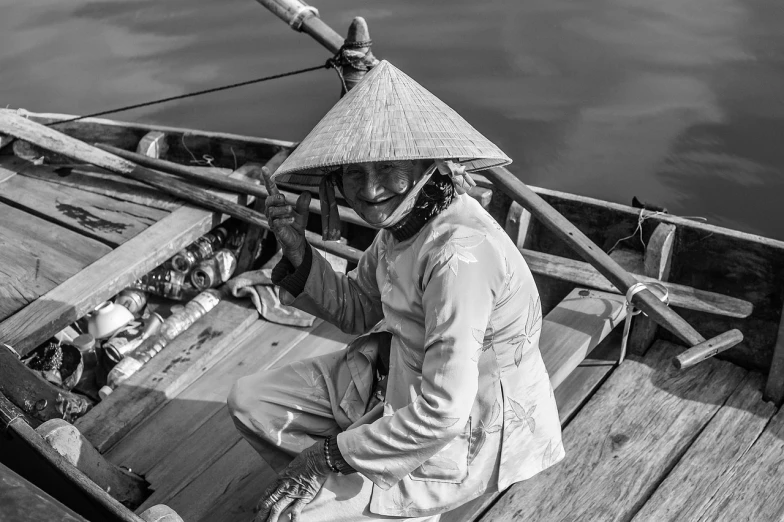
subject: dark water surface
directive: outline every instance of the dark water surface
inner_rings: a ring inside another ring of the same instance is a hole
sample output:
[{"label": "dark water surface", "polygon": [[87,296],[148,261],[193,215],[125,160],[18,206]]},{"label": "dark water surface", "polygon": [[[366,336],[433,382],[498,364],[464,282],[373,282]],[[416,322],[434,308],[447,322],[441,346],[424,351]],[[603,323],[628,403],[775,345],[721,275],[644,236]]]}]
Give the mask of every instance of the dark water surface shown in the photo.
[{"label": "dark water surface", "polygon": [[[516,161],[510,168],[531,184],[629,204],[633,195],[668,207],[673,214],[707,217],[708,222],[784,240],[784,222],[781,201],[784,196],[784,15],[781,0],[478,0],[384,1],[332,0],[318,3],[323,19],[342,34],[355,14],[367,17],[377,55],[392,62],[454,108]],[[320,64],[329,56],[306,35],[298,35],[253,0],[106,0],[102,1],[0,0],[0,104],[36,111],[81,114]],[[318,72],[119,115],[115,118],[292,140],[301,139],[338,98],[338,81],[333,72]]]}]

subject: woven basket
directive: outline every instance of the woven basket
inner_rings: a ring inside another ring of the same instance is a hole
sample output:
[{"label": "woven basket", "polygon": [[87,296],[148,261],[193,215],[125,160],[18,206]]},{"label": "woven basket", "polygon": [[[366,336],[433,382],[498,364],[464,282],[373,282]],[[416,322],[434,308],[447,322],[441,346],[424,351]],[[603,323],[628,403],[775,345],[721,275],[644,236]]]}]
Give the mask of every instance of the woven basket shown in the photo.
[{"label": "woven basket", "polygon": [[378,161],[423,159],[450,159],[458,161],[470,172],[508,164],[512,161],[497,147],[469,124],[452,109],[397,68],[384,60],[377,65],[329,111],[277,170],[274,177],[278,182],[307,186],[318,185],[323,175],[344,164]]}]

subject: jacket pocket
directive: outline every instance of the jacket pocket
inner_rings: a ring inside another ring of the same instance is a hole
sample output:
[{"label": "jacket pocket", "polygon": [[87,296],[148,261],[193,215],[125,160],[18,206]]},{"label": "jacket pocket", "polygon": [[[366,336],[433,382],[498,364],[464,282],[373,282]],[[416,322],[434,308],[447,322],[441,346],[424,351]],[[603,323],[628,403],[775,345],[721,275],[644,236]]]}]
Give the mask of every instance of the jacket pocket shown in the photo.
[{"label": "jacket pocket", "polygon": [[434,482],[461,483],[468,477],[468,464],[471,427],[471,418],[469,417],[463,432],[452,440],[447,446],[410,473],[410,477],[414,480]]}]

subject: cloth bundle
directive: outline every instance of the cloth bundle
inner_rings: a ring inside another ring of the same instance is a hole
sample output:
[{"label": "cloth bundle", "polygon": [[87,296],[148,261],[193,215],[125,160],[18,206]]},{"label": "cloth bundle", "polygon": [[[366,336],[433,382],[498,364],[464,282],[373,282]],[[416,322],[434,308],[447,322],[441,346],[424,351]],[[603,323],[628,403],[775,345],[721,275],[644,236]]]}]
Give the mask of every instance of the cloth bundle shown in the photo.
[{"label": "cloth bundle", "polygon": [[[271,279],[272,269],[282,258],[282,252],[278,251],[261,269],[249,271],[236,276],[227,282],[226,286],[234,297],[241,298],[250,298],[258,312],[265,320],[279,324],[304,327],[309,327],[314,323],[315,317],[296,308],[282,304],[279,297],[279,288],[273,284]],[[331,263],[334,269],[345,272],[346,266],[346,261],[335,256],[321,252]]]}]

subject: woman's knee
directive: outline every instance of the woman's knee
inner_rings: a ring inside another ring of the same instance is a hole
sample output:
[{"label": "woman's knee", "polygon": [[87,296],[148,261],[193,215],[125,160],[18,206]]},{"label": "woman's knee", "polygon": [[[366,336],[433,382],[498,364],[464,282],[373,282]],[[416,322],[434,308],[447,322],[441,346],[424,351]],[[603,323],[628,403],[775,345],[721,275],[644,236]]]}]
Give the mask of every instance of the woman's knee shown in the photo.
[{"label": "woman's knee", "polygon": [[265,379],[259,379],[257,375],[249,375],[236,380],[229,393],[227,399],[227,404],[230,415],[235,419],[239,417],[245,417],[254,416],[252,414],[263,407],[263,398],[269,395],[265,392]]}]

